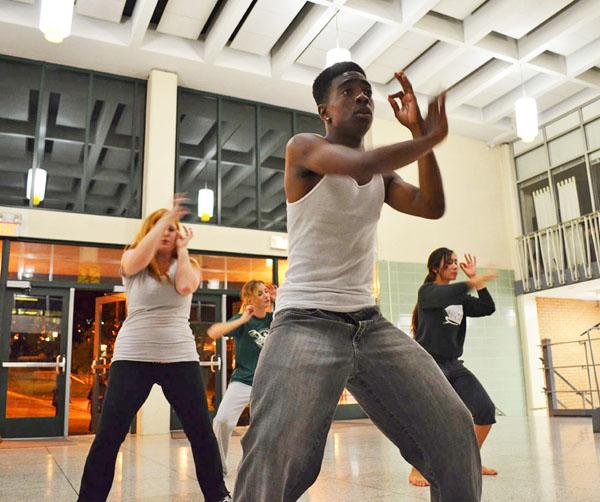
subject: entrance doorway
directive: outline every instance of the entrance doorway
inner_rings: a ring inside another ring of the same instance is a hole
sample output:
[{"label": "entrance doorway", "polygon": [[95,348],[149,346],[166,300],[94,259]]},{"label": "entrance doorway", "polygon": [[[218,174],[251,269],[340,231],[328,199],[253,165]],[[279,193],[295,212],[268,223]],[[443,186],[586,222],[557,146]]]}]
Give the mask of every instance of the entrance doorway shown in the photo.
[{"label": "entrance doorway", "polygon": [[68,431],[70,435],[95,433],[101,411],[109,374],[110,361],[112,357],[115,340],[119,329],[126,316],[126,299],[124,293],[110,294],[99,291],[86,291],[82,290],[75,293],[75,308],[71,370],[71,384]]},{"label": "entrance doorway", "polygon": [[65,432],[65,405],[67,390],[66,379],[69,324],[69,289],[42,288],[18,289],[9,287],[5,291],[0,340],[0,435],[6,438],[63,436]]}]

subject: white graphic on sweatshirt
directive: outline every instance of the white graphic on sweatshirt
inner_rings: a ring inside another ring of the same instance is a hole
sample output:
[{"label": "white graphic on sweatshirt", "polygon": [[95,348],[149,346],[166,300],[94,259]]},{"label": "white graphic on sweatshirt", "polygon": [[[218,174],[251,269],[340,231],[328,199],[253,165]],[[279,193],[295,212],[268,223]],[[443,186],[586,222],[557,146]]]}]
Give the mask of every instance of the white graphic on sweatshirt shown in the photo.
[{"label": "white graphic on sweatshirt", "polygon": [[450,324],[458,326],[462,323],[463,317],[463,305],[451,305],[445,308],[445,310],[447,315],[444,324]]},{"label": "white graphic on sweatshirt", "polygon": [[263,347],[267,338],[269,334],[269,330],[268,328],[258,331],[253,329],[249,330],[248,334],[253,338],[257,346],[261,348]]}]

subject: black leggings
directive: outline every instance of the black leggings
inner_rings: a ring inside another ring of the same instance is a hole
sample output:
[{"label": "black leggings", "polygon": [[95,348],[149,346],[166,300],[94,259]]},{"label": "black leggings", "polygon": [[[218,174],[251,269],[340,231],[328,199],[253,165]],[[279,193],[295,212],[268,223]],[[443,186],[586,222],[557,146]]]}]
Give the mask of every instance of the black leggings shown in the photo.
[{"label": "black leggings", "polygon": [[148,396],[154,383],[161,386],[165,396],[176,412],[182,424],[191,446],[199,484],[207,502],[217,502],[229,494],[224,483],[221,461],[217,443],[211,426],[199,362],[157,363],[126,361],[121,360],[113,363],[110,369],[109,383],[97,432],[88,454],[81,483],[78,501],[86,502],[105,501],[113,483],[116,459],[120,446],[127,434],[132,420]]},{"label": "black leggings", "polygon": [[480,382],[463,364],[463,360],[453,359],[446,361],[438,361],[438,364],[451,385],[472,414],[475,425],[490,425],[495,423],[495,405]]}]

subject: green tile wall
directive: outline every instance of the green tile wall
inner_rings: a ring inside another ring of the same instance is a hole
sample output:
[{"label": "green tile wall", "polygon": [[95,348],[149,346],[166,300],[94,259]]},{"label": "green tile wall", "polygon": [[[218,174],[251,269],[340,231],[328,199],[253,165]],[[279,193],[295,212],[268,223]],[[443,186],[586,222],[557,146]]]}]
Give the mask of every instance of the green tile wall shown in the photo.
[{"label": "green tile wall", "polygon": [[[469,319],[463,359],[466,365],[481,381],[499,409],[508,416],[526,416],[525,387],[519,329],[517,319],[516,297],[513,288],[514,272],[510,270],[498,270],[498,278],[488,288],[496,304],[496,312],[490,317]],[[422,284],[427,272],[425,264],[401,263],[382,260],[379,264],[380,273],[381,297],[380,307],[384,316],[406,333],[410,334],[410,323],[418,289]]]}]

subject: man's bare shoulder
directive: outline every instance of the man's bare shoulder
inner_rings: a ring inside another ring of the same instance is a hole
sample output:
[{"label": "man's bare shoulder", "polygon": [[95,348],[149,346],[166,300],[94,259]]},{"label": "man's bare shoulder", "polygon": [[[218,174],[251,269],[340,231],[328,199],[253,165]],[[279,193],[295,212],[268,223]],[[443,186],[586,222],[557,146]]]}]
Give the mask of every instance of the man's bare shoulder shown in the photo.
[{"label": "man's bare shoulder", "polygon": [[304,155],[312,149],[328,142],[323,136],[313,133],[300,133],[293,136],[287,143],[287,153],[293,155]]}]

